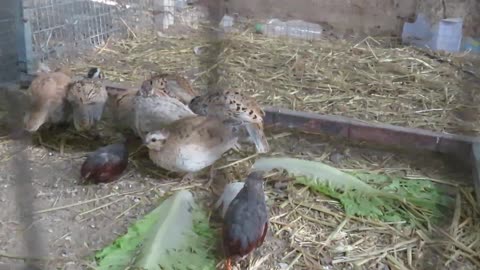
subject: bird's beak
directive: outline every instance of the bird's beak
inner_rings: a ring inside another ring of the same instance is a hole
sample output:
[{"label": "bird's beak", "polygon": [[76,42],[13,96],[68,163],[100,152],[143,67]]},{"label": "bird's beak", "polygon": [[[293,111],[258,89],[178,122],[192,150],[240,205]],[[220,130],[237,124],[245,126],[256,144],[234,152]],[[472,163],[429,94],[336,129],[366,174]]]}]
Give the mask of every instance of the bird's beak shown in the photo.
[{"label": "bird's beak", "polygon": [[146,145],[148,144],[148,140],[146,136],[143,140],[143,144]]}]

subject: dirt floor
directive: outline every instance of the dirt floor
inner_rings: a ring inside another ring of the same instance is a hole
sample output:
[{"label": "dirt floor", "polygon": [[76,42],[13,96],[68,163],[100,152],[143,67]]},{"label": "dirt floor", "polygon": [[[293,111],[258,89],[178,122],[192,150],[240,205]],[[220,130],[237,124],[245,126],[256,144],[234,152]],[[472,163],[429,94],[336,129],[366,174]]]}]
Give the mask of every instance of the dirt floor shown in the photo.
[{"label": "dirt floor", "polygon": [[[76,135],[71,130],[53,135],[49,132],[40,132],[44,145],[40,145],[38,135],[34,137],[34,143],[23,150],[31,162],[24,165],[33,175],[35,221],[25,229],[19,221],[17,203],[23,197],[15,198],[15,186],[12,180],[12,159],[19,156],[15,142],[4,138],[0,143],[0,199],[3,209],[0,213],[0,269],[9,269],[26,257],[21,238],[29,231],[37,229],[42,239],[39,254],[30,254],[29,257],[41,257],[48,269],[90,269],[93,263],[88,257],[95,251],[109,244],[117,237],[125,233],[128,226],[154,207],[158,199],[169,190],[188,188],[194,192],[206,194],[202,186],[204,179],[198,180],[188,186],[179,186],[177,180],[168,180],[160,176],[162,172],[151,165],[142,151],[134,155],[127,171],[121,179],[111,184],[86,186],[78,184],[80,166],[88,149],[92,150],[103,143]],[[300,258],[298,248],[310,248],[302,246],[302,242],[312,243],[328,236],[336,227],[335,222],[342,222],[342,211],[337,202],[323,196],[315,197],[317,207],[327,207],[338,214],[331,225],[325,216],[325,224],[315,227],[315,235],[310,230],[312,225],[302,220],[303,226],[291,227],[291,218],[286,213],[285,202],[298,199],[306,190],[301,190],[291,193],[291,184],[288,179],[276,178],[267,185],[271,214],[271,228],[265,244],[254,256],[249,269],[314,269],[306,267],[306,262],[312,263],[323,269],[352,269],[353,265],[339,267],[332,264],[332,260],[339,256],[329,250],[316,254],[314,258]],[[387,171],[392,174],[397,174],[451,181],[458,181],[470,184],[470,171],[452,171],[444,159],[428,155],[411,156],[330,143],[326,139],[304,135],[300,136],[287,133],[270,134],[274,149],[272,156],[281,153],[294,157],[321,160],[337,167],[348,169],[367,169]],[[343,238],[333,240],[345,244],[365,237],[364,225],[374,230],[375,226],[355,224],[356,229],[345,230]],[[367,236],[378,241],[377,246],[389,246],[394,239],[389,239],[390,233],[387,229]],[[390,269],[387,262],[382,259],[364,265],[362,269]],[[465,264],[453,263],[450,269],[474,269]],[[58,151],[62,137],[66,138],[63,154]],[[313,215],[307,207],[297,211],[304,215]],[[230,163],[240,157],[227,157],[224,163]],[[231,181],[236,178],[234,172],[228,177]],[[229,174],[219,173],[219,179]],[[236,171],[230,167],[224,171]],[[217,197],[209,193],[212,200]],[[432,264],[438,263],[434,258]]]},{"label": "dirt floor", "polygon": [[[246,262],[242,262],[242,269],[277,270],[298,269],[477,269],[480,263],[479,251],[480,213],[474,206],[470,168],[441,156],[429,154],[392,152],[351,145],[317,136],[292,134],[285,131],[268,131],[272,151],[267,156],[284,156],[321,161],[344,170],[366,171],[415,179],[425,179],[433,183],[441,183],[452,196],[457,196],[456,204],[446,211],[444,224],[438,225],[446,235],[429,227],[424,229],[410,229],[402,222],[383,223],[361,218],[348,217],[338,201],[294,183],[292,177],[276,175],[268,179],[266,189],[270,214],[270,228],[265,244]],[[94,269],[92,254],[126,232],[128,226],[155,207],[162,196],[177,189],[189,189],[205,203],[213,202],[221,190],[220,186],[226,182],[242,180],[255,158],[252,145],[245,147],[244,151],[233,154],[219,161],[217,166],[226,168],[218,170],[213,192],[204,188],[206,177],[202,175],[192,183],[181,184],[175,179],[166,178],[164,171],[154,167],[147,157],[145,150],[136,151],[139,145],[130,145],[130,165],[122,178],[114,183],[102,185],[78,185],[79,171],[86,154],[111,141],[107,138],[99,141],[87,135],[69,130],[43,131],[33,136],[33,143],[21,152],[29,157],[30,162],[25,162],[25,167],[33,176],[33,191],[17,194],[13,180],[13,160],[20,156],[17,143],[4,137],[0,140],[0,200],[4,210],[0,212],[0,269],[11,269],[25,259],[35,257],[50,269]],[[117,65],[128,66],[122,70],[107,62],[101,63],[109,75],[118,75],[125,82],[122,76],[133,75],[140,78],[143,71],[127,67],[138,60],[144,69],[149,69],[145,61],[168,67],[167,55],[171,54],[166,45],[162,50],[149,48],[149,44],[140,40],[140,47],[144,44],[151,53],[166,53],[155,58],[145,59],[134,54],[138,48],[125,46],[129,56],[114,56]],[[19,202],[25,202],[30,194],[34,196],[34,221],[24,225],[19,216]],[[32,243],[32,239],[23,240],[28,233],[36,230],[41,237],[39,253],[28,253],[23,242]],[[194,58],[190,44],[179,52]],[[87,64],[96,64],[105,60],[97,54],[95,60]],[[1,104],[6,98],[1,97],[0,104],[2,109],[12,104]],[[17,116],[13,122],[18,124],[21,119]],[[183,66],[190,62],[181,60]]]}]

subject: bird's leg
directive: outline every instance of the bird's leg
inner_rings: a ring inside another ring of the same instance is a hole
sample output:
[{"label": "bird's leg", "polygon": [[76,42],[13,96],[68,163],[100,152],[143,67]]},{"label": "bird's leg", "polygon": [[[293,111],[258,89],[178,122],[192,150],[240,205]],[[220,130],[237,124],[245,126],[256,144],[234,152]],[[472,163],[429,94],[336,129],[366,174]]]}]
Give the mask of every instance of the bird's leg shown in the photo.
[{"label": "bird's leg", "polygon": [[194,175],[195,174],[190,172],[188,173],[187,173],[183,176],[182,177],[180,181],[181,183],[185,182],[189,182],[193,181]]},{"label": "bird's leg", "polygon": [[212,183],[215,176],[216,171],[213,164],[212,166],[211,164],[209,171],[209,178],[206,184],[206,188],[208,189]]},{"label": "bird's leg", "polygon": [[231,258],[227,258],[225,262],[225,270],[232,270],[232,265]]}]

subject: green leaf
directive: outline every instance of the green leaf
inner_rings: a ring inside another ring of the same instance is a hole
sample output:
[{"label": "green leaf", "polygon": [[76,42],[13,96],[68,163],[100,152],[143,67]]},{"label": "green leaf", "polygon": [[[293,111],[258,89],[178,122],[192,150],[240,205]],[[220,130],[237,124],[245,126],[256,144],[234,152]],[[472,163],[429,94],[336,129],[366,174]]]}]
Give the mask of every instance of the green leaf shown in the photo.
[{"label": "green leaf", "polygon": [[378,219],[389,222],[405,220],[412,224],[423,224],[433,221],[442,216],[442,208],[452,205],[453,199],[443,194],[438,186],[429,181],[412,180],[367,173],[348,174],[328,165],[319,162],[288,158],[262,158],[255,162],[253,169],[266,171],[274,169],[283,169],[295,176],[297,182],[307,186],[312,189],[337,199],[341,202],[347,215],[354,215]]},{"label": "green leaf", "polygon": [[215,233],[209,226],[208,218],[202,210],[196,205],[190,192],[186,191],[180,191],[166,200],[149,214],[129,228],[127,234],[119,238],[110,246],[97,253],[98,269],[103,270],[122,270],[129,266],[133,266],[133,269],[161,270],[182,270],[195,269],[204,270],[215,269],[215,258],[212,251]]},{"label": "green leaf", "polygon": [[378,191],[356,178],[335,168],[319,162],[290,158],[260,158],[253,164],[253,170],[268,171],[274,169],[285,169],[290,173],[296,175],[302,175],[307,177],[309,181],[313,181],[318,184],[322,183],[329,186],[334,189],[340,189],[344,191],[349,190],[354,190],[360,193],[374,194]]}]

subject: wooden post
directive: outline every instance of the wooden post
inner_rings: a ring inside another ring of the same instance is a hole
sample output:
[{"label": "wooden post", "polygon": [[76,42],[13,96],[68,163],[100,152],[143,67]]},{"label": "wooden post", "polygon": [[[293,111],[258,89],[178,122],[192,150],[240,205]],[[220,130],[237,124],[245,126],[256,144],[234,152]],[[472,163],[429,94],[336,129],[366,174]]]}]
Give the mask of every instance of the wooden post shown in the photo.
[{"label": "wooden post", "polygon": [[477,203],[480,207],[480,143],[473,143],[471,150],[472,148],[473,170],[473,175],[474,185],[477,199]]},{"label": "wooden post", "polygon": [[168,27],[174,23],[175,2],[171,0],[153,0],[153,16],[156,30],[159,31],[163,31],[167,29]]},{"label": "wooden post", "polygon": [[32,46],[32,32],[30,22],[24,12],[24,8],[23,1],[19,0],[17,3],[17,16],[16,20],[17,28],[17,33],[18,55],[18,61],[21,65],[20,70],[22,75],[27,74],[31,74],[33,71],[34,62],[34,58]]}]

